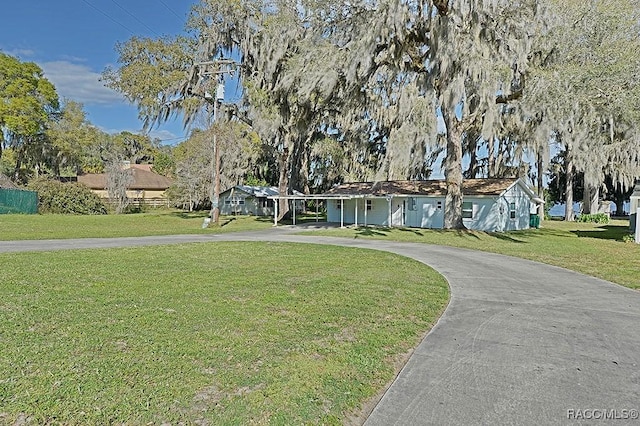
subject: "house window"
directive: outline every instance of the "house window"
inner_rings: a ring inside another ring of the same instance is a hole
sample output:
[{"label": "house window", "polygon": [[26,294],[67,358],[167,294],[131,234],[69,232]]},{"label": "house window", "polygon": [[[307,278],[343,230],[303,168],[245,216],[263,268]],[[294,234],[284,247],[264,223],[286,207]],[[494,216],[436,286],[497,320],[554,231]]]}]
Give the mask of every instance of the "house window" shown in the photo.
[{"label": "house window", "polygon": [[436,206],[437,209],[440,210],[442,209],[442,203],[443,205],[442,201],[437,201]]},{"label": "house window", "polygon": [[337,209],[341,209],[342,205],[341,204],[341,200],[335,200],[335,206]]},{"label": "house window", "polygon": [[511,202],[509,205],[509,211],[510,219],[516,219],[516,204],[515,202]]},{"label": "house window", "polygon": [[473,219],[473,206],[472,202],[463,202],[462,209],[462,215],[463,219]]},{"label": "house window", "polygon": [[409,197],[408,200],[408,210],[413,211],[417,210],[416,209],[416,199],[413,197]]},{"label": "house window", "polygon": [[232,197],[228,197],[230,198],[225,198],[224,203],[226,205],[243,205],[245,204],[245,200],[242,198]]},{"label": "house window", "polygon": [[372,209],[372,200],[368,199],[366,201],[366,209],[367,211],[371,211]]}]

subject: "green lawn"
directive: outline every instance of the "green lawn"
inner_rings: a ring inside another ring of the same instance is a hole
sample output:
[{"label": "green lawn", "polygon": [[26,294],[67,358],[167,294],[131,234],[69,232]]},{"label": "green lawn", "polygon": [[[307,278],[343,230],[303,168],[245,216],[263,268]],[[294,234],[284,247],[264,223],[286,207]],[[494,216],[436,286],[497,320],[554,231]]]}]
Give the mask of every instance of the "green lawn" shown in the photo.
[{"label": "green lawn", "polygon": [[[362,413],[362,408],[392,380],[403,359],[438,318],[448,301],[447,283],[431,269],[415,261],[375,251],[315,245],[224,242],[120,249],[0,254],[0,425],[30,420],[35,424],[164,424],[236,424],[259,423],[294,424],[347,424]],[[375,238],[455,246],[507,254],[561,266],[634,288],[640,288],[640,246],[629,242],[626,221],[604,225],[546,221],[542,229],[498,234],[469,231],[445,231],[414,229],[355,228],[312,231],[318,234],[356,238]],[[0,215],[0,239],[77,238],[225,232],[271,228],[270,219],[222,217],[221,227],[201,229],[204,213],[158,212],[115,216]]]},{"label": "green lawn", "polygon": [[405,354],[415,347],[442,312],[448,300],[448,288],[444,279],[423,264],[388,253],[317,245],[228,242],[224,243],[0,255],[0,413],[0,424],[12,424],[18,419],[30,418],[34,424],[221,424],[273,423],[278,424],[341,424],[358,415],[365,402],[379,393],[393,378]]},{"label": "green lawn", "polygon": [[73,238],[116,237],[128,237],[159,235],[231,232],[267,229],[271,227],[273,223],[271,218],[266,217],[232,216],[223,216],[220,220],[220,225],[202,229],[202,223],[209,212],[195,212],[191,213],[180,211],[160,210],[148,213],[113,215],[65,215],[55,214],[33,215],[0,215],[0,240],[68,239]]},{"label": "green lawn", "polygon": [[640,288],[640,245],[629,241],[628,221],[615,220],[606,225],[558,221],[544,221],[541,228],[507,233],[489,233],[473,231],[456,231],[365,227],[312,231],[317,234],[353,238],[371,238],[444,245],[494,252],[524,258],[562,267],[607,280],[635,289]]}]

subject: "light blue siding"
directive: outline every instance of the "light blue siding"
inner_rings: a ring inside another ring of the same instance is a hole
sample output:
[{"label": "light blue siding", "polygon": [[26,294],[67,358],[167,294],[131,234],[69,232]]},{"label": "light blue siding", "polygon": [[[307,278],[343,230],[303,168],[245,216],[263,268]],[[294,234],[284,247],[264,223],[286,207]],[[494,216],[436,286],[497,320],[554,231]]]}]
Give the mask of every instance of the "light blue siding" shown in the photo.
[{"label": "light blue siding", "polygon": [[[464,197],[464,201],[472,204],[473,214],[472,218],[462,220],[465,225],[469,229],[497,232],[525,229],[529,228],[530,214],[534,206],[529,194],[518,185],[514,185],[500,196],[490,197]],[[392,197],[390,201],[385,198],[371,198],[371,210],[367,211],[366,224],[371,225],[389,226],[390,207],[392,226],[402,226],[419,228],[442,229],[444,225],[445,198],[425,196],[414,197],[404,196]],[[364,225],[366,199],[359,198],[342,200],[344,207],[342,221],[345,225],[357,224]],[[341,218],[340,200],[330,199],[327,204],[327,221],[340,224]]]}]

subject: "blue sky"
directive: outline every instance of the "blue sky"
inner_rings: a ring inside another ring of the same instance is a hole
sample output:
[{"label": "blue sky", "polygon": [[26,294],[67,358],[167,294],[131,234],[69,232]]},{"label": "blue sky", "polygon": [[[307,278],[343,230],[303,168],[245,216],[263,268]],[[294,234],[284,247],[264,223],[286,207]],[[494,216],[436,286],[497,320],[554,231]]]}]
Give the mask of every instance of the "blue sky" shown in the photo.
[{"label": "blue sky", "polygon": [[[128,41],[133,36],[156,38],[167,35],[172,36],[183,33],[188,13],[195,0],[7,0],[2,4],[2,23],[0,27],[0,51],[25,61],[36,62],[44,71],[45,75],[55,86],[61,99],[69,99],[82,103],[90,122],[109,133],[125,131],[140,132],[143,123],[137,119],[137,109],[125,101],[120,94],[107,88],[99,81],[100,75],[107,66],[117,67],[116,43]],[[187,133],[179,120],[153,129],[151,135],[160,139],[166,144],[175,144],[182,141]]]}]

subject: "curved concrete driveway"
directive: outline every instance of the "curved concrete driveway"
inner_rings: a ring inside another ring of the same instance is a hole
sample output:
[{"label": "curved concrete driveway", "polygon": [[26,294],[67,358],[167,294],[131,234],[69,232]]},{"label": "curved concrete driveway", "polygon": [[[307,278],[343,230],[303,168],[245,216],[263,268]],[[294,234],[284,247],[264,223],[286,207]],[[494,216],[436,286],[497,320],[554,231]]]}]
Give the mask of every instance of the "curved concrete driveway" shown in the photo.
[{"label": "curved concrete driveway", "polygon": [[0,242],[0,252],[151,245],[196,242],[231,241],[274,241],[331,244],[388,251],[416,259],[434,268],[448,279],[451,289],[451,301],[444,315],[417,348],[406,365],[366,421],[366,425],[471,424],[533,424],[636,423],[640,401],[640,293],[607,282],[555,267],[495,254],[438,246],[381,241],[294,235],[281,228],[265,232],[207,235],[133,238]]}]

